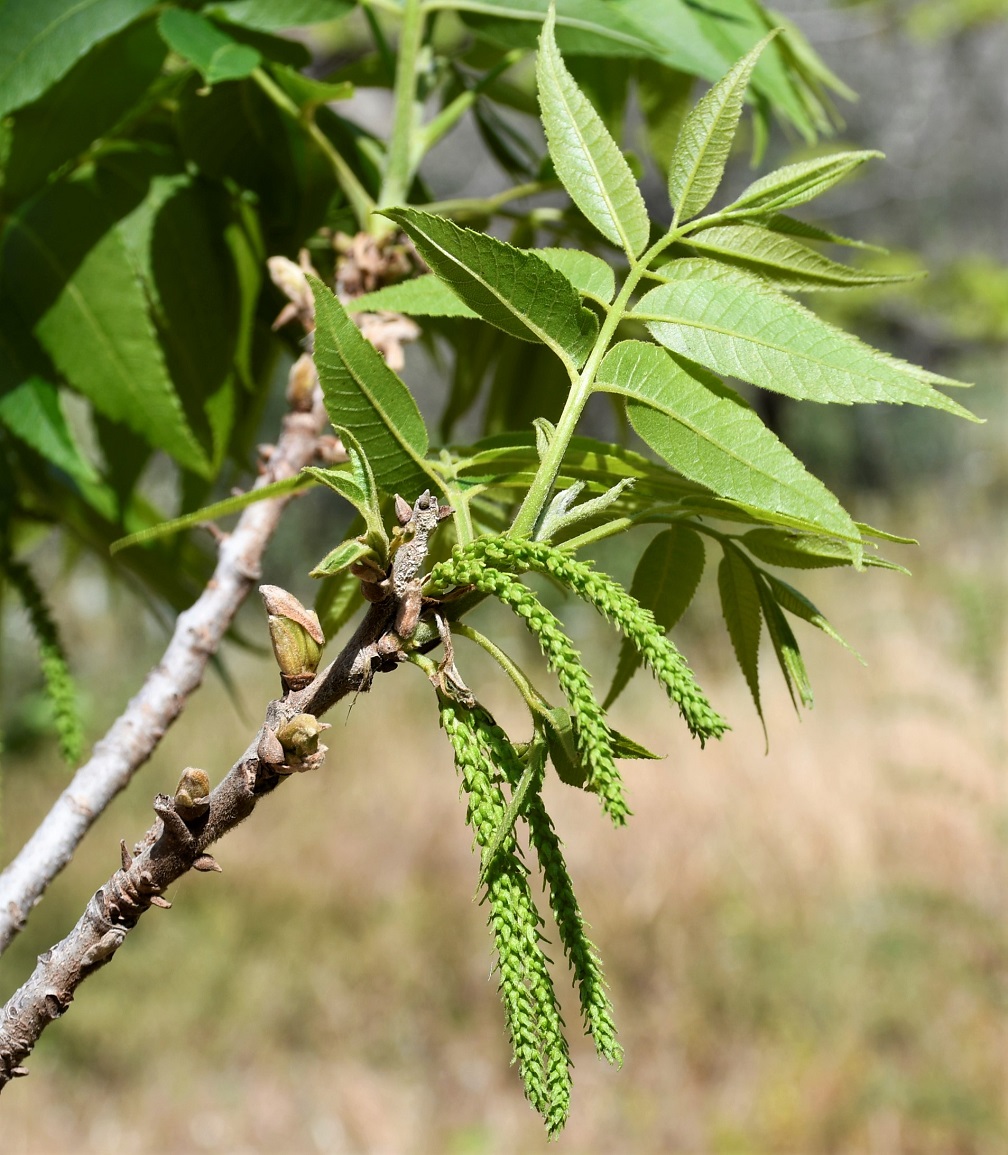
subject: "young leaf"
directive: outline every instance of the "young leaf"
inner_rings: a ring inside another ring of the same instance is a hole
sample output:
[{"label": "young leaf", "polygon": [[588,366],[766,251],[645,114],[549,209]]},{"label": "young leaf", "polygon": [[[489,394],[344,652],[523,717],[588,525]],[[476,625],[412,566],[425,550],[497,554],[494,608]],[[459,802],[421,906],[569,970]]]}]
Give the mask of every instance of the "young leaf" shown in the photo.
[{"label": "young leaf", "polygon": [[522,340],[546,344],[574,370],[583,364],[597,335],[598,323],[594,313],[583,306],[574,285],[534,253],[523,251],[482,233],[460,227],[449,220],[408,208],[382,209],[384,215],[397,222],[410,237],[429,267],[485,320]]},{"label": "young leaf", "polygon": [[726,542],[724,546],[724,556],[718,570],[718,583],[722,612],[736,657],[750,690],[758,713],[762,719],[758,665],[758,656],[761,627],[761,608],[759,592],[752,568],[739,551]]},{"label": "young leaf", "polygon": [[367,458],[353,434],[344,426],[334,426],[343,443],[349,459],[349,468],[305,467],[302,472],[327,486],[353,505],[365,522],[368,546],[384,561],[388,554],[389,544],[385,529],[377,485]]},{"label": "young leaf", "polygon": [[774,32],[763,39],[748,53],[716,84],[708,92],[689,113],[682,127],[668,174],[668,191],[673,210],[673,224],[691,219],[703,210],[710,201],[720,184],[741,114],[745,93],[752,71]]},{"label": "young leaf", "polygon": [[709,368],[795,398],[845,404],[875,402],[906,403],[948,411],[974,421],[979,419],[932,387],[934,383],[956,383],[871,348],[853,336],[825,322],[754,275],[701,258],[687,258],[665,267],[668,282],[646,293],[630,314],[645,322],[652,335],[667,348]]},{"label": "young leaf", "polygon": [[351,539],[343,542],[327,554],[310,572],[310,576],[317,578],[324,578],[341,572],[348,569],[355,563],[367,556],[375,556],[373,550],[367,545],[356,539]]},{"label": "young leaf", "polygon": [[[796,532],[790,530],[761,527],[747,532],[738,539],[756,558],[769,564],[787,568],[810,569],[843,566],[853,564],[848,543],[819,535]],[[865,566],[896,570],[906,573],[905,568],[869,553],[865,553],[861,560]],[[859,524],[859,532],[863,532],[863,527]]]},{"label": "young leaf", "polygon": [[776,576],[764,571],[761,576],[776,602],[784,609],[814,626],[852,653],[863,663],[861,656],[842,637],[830,624],[811,601],[797,590]]},{"label": "young leaf", "polygon": [[[704,545],[700,536],[684,525],[674,525],[656,536],[644,551],[637,565],[631,587],[631,593],[644,607],[652,612],[659,625],[668,633],[677,623],[692,600],[700,581],[705,563]],[[617,698],[641,664],[639,651],[624,638],[611,685],[602,706],[607,710]]]},{"label": "young leaf", "polygon": [[274,497],[290,493],[311,483],[306,476],[296,475],[222,500],[174,519],[164,521],[114,541],[109,547],[109,552],[113,555],[132,546],[156,540],[237,512],[254,503]]},{"label": "young leaf", "polygon": [[815,198],[842,180],[868,160],[883,157],[882,153],[872,150],[844,152],[785,166],[768,174],[749,185],[724,211],[748,215],[774,213],[784,208],[794,207]]},{"label": "young leaf", "polygon": [[[919,274],[895,275],[854,268],[832,260],[801,242],[780,233],[752,224],[740,224],[706,229],[691,236],[688,242],[699,254],[740,266],[764,277],[779,289],[794,291],[812,291],[898,283],[916,279]],[[655,275],[659,280],[664,274],[660,267]]]},{"label": "young leaf", "polygon": [[813,695],[806,668],[793,632],[783,613],[764,582],[758,582],[757,586],[768,633],[775,651],[784,679],[796,708],[795,695],[796,690],[803,705],[808,708],[813,705]]},{"label": "young leaf", "polygon": [[223,81],[240,79],[251,74],[262,62],[260,54],[254,48],[236,41],[211,22],[196,13],[176,8],[171,8],[162,12],[158,20],[158,29],[168,46],[198,69],[207,84],[212,85]]},{"label": "young leaf", "polygon": [[566,68],[555,41],[555,11],[551,8],[543,27],[537,61],[537,79],[540,105],[549,151],[557,174],[575,203],[585,216],[604,236],[633,257],[639,256],[648,244],[650,225],[645,203],[627,162],[599,116]]},{"label": "young leaf", "polygon": [[742,398],[713,377],[697,369],[688,370],[661,348],[639,341],[623,341],[612,348],[602,362],[595,382],[598,388],[625,396],[630,422],[641,437],[675,469],[719,495],[749,507],[795,518],[855,543],[855,554],[860,554],[860,533],[833,494],[801,464]]},{"label": "young leaf", "polygon": [[34,100],[43,93],[94,46],[130,23],[150,7],[149,0],[79,0],[71,6],[64,0],[33,0],[29,3],[11,0],[0,6],[0,117]]},{"label": "young leaf", "polygon": [[327,410],[333,423],[349,429],[359,442],[378,486],[387,493],[398,491],[411,500],[437,478],[423,459],[428,447],[427,431],[411,393],[371,344],[361,334],[330,290],[314,277],[309,277],[315,300],[316,320],[314,356]]}]

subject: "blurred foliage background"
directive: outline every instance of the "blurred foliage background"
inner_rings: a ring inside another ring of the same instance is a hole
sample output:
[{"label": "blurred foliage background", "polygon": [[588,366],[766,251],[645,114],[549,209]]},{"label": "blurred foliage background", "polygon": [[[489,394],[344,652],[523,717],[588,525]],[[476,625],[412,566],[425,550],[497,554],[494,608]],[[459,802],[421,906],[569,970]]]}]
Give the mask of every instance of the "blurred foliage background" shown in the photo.
[{"label": "blurred foliage background", "polygon": [[[627,1064],[614,1074],[576,1045],[574,1109],[557,1151],[991,1153],[1008,1149],[1008,799],[1005,722],[1008,297],[1008,27],[1003,0],[929,0],[830,7],[792,0],[784,9],[861,99],[843,107],[842,144],[881,148],[889,156],[823,202],[824,224],[892,248],[891,266],[931,271],[911,288],[821,297],[814,303],[882,347],[978,385],[967,402],[989,422],[980,429],[921,412],[782,406],[771,416],[784,437],[861,519],[921,538],[921,548],[893,554],[915,574],[815,572],[804,588],[867,659],[867,669],[817,635],[803,637],[818,705],[800,722],[777,683],[766,688],[769,752],[720,628],[712,578],[676,635],[733,732],[703,753],[674,725],[657,690],[641,678],[621,705],[617,725],[669,758],[635,765],[627,780],[635,817],[623,834],[595,822],[595,800],[555,787],[558,826],[609,974]],[[429,688],[406,668],[333,718],[328,766],[285,790],[219,849],[225,875],[186,879],[169,914],[153,913],[37,1049],[31,1076],[4,1095],[0,1125],[4,1154],[75,1151],[536,1151],[547,1144],[508,1064],[483,911],[472,903],[474,872],[447,744],[428,708],[408,722]],[[117,866],[119,837],[136,838],[150,822],[149,800],[189,763],[221,776],[276,689],[271,660],[235,646],[226,656],[236,700],[212,677],[134,785],[110,809],[0,964],[4,997],[25,977],[37,953],[68,930],[95,887]],[[100,736],[164,646],[164,624],[91,561],[70,567],[55,545],[35,554],[82,684],[89,738]],[[15,605],[3,657],[5,760],[0,851],[9,859],[67,780],[48,732],[30,636]],[[268,556],[265,578],[310,597],[306,571],[333,537],[326,495],[303,497]],[[592,658],[592,624],[564,604],[557,608]],[[431,184],[466,152],[456,138],[432,158]],[[263,615],[250,605],[238,625],[242,636],[266,643]],[[796,159],[802,146],[775,136],[770,160]],[[416,350],[406,376],[429,382],[432,373]],[[504,686],[493,705],[505,721],[518,722]],[[466,191],[483,193],[497,176],[476,170]]]}]

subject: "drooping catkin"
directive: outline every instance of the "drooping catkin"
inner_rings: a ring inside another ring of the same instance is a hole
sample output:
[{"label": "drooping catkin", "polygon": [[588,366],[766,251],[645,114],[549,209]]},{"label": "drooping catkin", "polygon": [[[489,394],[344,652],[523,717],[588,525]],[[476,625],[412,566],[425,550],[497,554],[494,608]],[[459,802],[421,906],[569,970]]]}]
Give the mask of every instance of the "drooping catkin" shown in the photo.
[{"label": "drooping catkin", "polygon": [[[563,949],[568,960],[578,994],[585,1030],[593,1039],[599,1056],[614,1065],[622,1065],[623,1049],[616,1040],[616,1029],[601,962],[595,947],[587,935],[585,924],[562,851],[562,846],[538,789],[541,785],[545,753],[543,747],[538,777],[526,795],[522,810],[529,832],[529,841],[536,853]],[[512,756],[499,763],[512,788],[516,788],[524,773],[523,765],[511,747]]]},{"label": "drooping catkin", "polygon": [[432,568],[427,589],[436,591],[456,585],[471,585],[481,592],[492,594],[516,613],[536,639],[568,702],[575,725],[577,746],[586,770],[586,786],[600,796],[603,807],[616,825],[623,825],[630,813],[622,789],[622,780],[614,759],[611,734],[579,653],[563,630],[559,621],[522,582],[512,576],[484,566],[482,560],[457,553]]},{"label": "drooping catkin", "polygon": [[[529,1101],[543,1117],[551,1135],[558,1133],[566,1122],[570,1100],[569,1052],[547,961],[539,943],[541,922],[512,833],[504,839],[485,875],[491,927],[499,960],[500,988],[514,1052]],[[499,781],[499,762],[515,754],[508,740],[482,708],[468,709],[446,699],[441,703],[441,722],[451,742],[468,801],[467,819],[481,850],[490,845],[505,816],[506,805]]]},{"label": "drooping catkin", "polygon": [[655,620],[653,615],[614,579],[549,543],[500,536],[480,539],[456,550],[451,561],[457,560],[464,568],[469,560],[507,572],[537,572],[551,577],[594,606],[601,615],[623,633],[639,652],[643,660],[678,707],[691,732],[703,743],[710,737],[719,738],[727,728],[726,722],[714,711],[683,657]]},{"label": "drooping catkin", "polygon": [[54,722],[61,753],[66,762],[72,766],[77,764],[83,745],[83,730],[77,706],[76,690],[56,624],[51,615],[47,602],[33,575],[26,565],[9,557],[0,560],[0,568],[18,593],[25,608],[39,650],[40,664],[46,692],[52,706]]}]

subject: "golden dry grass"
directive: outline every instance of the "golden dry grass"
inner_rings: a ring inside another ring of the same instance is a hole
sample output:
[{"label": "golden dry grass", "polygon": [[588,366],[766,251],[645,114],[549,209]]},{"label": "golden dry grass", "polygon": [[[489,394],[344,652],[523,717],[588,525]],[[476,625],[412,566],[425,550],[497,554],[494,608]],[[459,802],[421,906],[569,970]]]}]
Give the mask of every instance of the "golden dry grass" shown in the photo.
[{"label": "golden dry grass", "polygon": [[[1008,1149],[1008,794],[1005,779],[1003,585],[989,551],[981,551],[978,599],[961,591],[970,571],[960,551],[926,561],[917,577],[820,573],[799,581],[870,661],[867,670],[819,636],[801,635],[817,693],[816,709],[797,721],[768,654],[763,665],[771,749],[764,757],[762,732],[708,608],[681,640],[708,691],[736,728],[702,753],[642,676],[619,706],[618,726],[669,757],[663,762],[626,764],[634,818],[623,832],[608,828],[594,799],[550,783],[548,795],[583,905],[606,964],[627,1061],[619,1073],[600,1066],[579,1033],[576,1003],[561,978],[576,1063],[572,1117],[557,1152],[992,1154]],[[177,888],[171,913],[151,912],[109,967],[87,982],[66,1019],[51,1028],[31,1061],[32,1076],[7,1090],[0,1108],[3,1155],[84,1152],[534,1152],[548,1149],[540,1123],[523,1101],[504,1035],[483,910],[472,903],[476,874],[449,753],[419,674],[404,669],[335,718],[326,768],[286,787],[218,850],[225,875],[190,877]],[[115,868],[119,836],[135,837],[146,824],[148,800],[190,762],[218,776],[248,732],[211,681],[125,798],[116,803],[0,967],[5,997],[46,942],[70,925],[97,882]],[[39,761],[8,769],[4,802],[6,846],[37,817],[58,781]],[[236,665],[252,716],[273,687],[247,658]],[[502,720],[520,728],[521,718],[498,683],[489,695]],[[125,671],[96,712],[113,714]],[[588,638],[588,618],[576,618],[576,637]]]}]

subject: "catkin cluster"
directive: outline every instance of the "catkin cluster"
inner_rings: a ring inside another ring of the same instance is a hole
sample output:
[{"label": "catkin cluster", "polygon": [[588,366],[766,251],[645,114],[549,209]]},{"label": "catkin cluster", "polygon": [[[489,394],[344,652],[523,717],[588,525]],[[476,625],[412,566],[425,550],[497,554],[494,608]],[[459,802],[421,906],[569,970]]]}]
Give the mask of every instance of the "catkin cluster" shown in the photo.
[{"label": "catkin cluster", "polygon": [[710,737],[720,737],[727,727],[725,721],[714,711],[682,656],[655,620],[654,616],[614,579],[593,569],[591,565],[548,543],[502,536],[480,539],[456,550],[446,566],[457,562],[466,571],[471,563],[513,573],[531,571],[550,576],[590,604],[632,643],[656,678],[679,708],[691,732],[703,743]]},{"label": "catkin cluster", "polygon": [[493,595],[517,614],[536,639],[568,702],[574,722],[577,745],[586,770],[586,787],[599,795],[603,806],[615,824],[624,824],[630,812],[623,794],[621,777],[614,758],[611,733],[579,653],[563,630],[559,621],[539,600],[533,592],[515,577],[484,565],[481,559],[457,553],[432,569],[428,587],[437,590],[456,585],[471,585],[481,592]]},{"label": "catkin cluster", "polygon": [[[491,925],[499,962],[500,988],[515,1056],[529,1101],[543,1117],[551,1135],[559,1132],[566,1122],[570,1099],[570,1064],[568,1047],[546,958],[540,945],[542,924],[512,832],[503,839],[492,862],[488,863],[485,875]],[[441,705],[441,723],[450,739],[468,803],[467,820],[481,849],[492,846],[507,809],[500,781],[501,765],[517,758],[508,739],[482,708],[468,709],[444,698]]]}]

